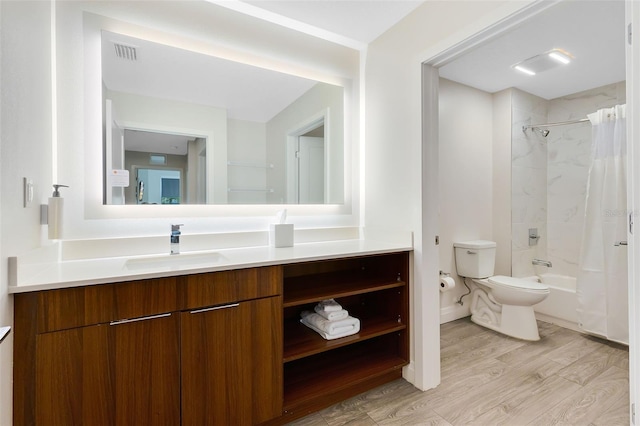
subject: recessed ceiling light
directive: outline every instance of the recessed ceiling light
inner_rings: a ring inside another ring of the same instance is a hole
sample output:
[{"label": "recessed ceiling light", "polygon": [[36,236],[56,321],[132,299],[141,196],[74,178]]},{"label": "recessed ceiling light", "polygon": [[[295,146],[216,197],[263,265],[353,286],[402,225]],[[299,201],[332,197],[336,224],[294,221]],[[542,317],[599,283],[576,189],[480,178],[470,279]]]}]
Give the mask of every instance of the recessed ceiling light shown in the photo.
[{"label": "recessed ceiling light", "polygon": [[563,64],[569,64],[571,60],[568,56],[564,54],[557,50],[554,50],[550,52],[549,51],[548,56],[551,58]]},{"label": "recessed ceiling light", "polygon": [[569,53],[561,49],[554,49],[547,52],[534,56],[512,65],[512,68],[529,75],[533,75],[564,65],[568,64],[573,56]]},{"label": "recessed ceiling light", "polygon": [[524,67],[519,65],[515,65],[513,68],[528,75],[530,75],[532,76],[537,74],[535,72]]}]

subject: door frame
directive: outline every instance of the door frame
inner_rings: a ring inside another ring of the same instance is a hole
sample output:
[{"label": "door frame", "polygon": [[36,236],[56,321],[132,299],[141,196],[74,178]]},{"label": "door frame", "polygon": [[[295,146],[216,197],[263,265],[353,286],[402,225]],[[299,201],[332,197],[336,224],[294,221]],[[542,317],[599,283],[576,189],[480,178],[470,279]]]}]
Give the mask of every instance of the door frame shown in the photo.
[{"label": "door frame", "polygon": [[635,106],[640,105],[640,80],[637,76],[640,71],[640,32],[640,3],[633,0],[626,0],[625,22],[627,26],[628,34],[626,49],[626,86],[627,108],[627,170],[628,176],[627,193],[628,213],[630,221],[635,219],[635,234],[630,226],[628,230],[628,246],[629,318],[629,374],[630,396],[630,416],[632,424],[637,424],[635,417],[635,408],[638,404],[640,392],[640,381],[638,377],[640,366],[640,358],[638,354],[640,338],[640,327],[636,326],[640,318],[640,234],[637,230],[639,221],[637,219],[640,202],[640,150],[637,145],[637,141],[640,134],[640,118],[635,111]]},{"label": "door frame", "polygon": [[[422,189],[423,201],[421,239],[429,242],[438,229],[437,203],[432,202],[437,197],[438,179],[432,170],[438,170],[438,141],[437,129],[438,111],[432,106],[438,102],[437,69],[480,44],[500,35],[557,3],[553,2],[532,1],[524,5],[515,5],[511,12],[505,11],[502,18],[489,23],[481,21],[476,29],[468,28],[468,34],[445,40],[419,56],[422,80]],[[637,29],[628,37],[632,45],[627,44],[626,61],[627,127],[629,163],[628,202],[629,214],[632,218],[638,216],[637,210],[640,197],[640,184],[640,149],[634,149],[635,136],[640,135],[640,117],[634,111],[633,105],[640,105],[640,78],[636,77],[640,72],[640,3],[633,0],[626,0],[625,23]],[[638,354],[640,338],[640,328],[635,325],[640,318],[640,249],[633,249],[640,246],[640,232],[629,233],[628,260],[629,313],[629,371],[631,420],[635,424],[634,413],[640,393],[640,381],[638,377],[640,366],[640,358]],[[423,278],[428,288],[438,288],[438,249],[432,250],[429,259],[423,259]],[[439,346],[439,342],[420,339],[416,343],[416,359],[426,359],[428,350]],[[416,382],[439,382],[439,373],[432,369],[427,371],[429,363],[425,363],[425,372],[416,372]],[[425,290],[423,297],[430,297]],[[425,245],[424,256],[429,245]],[[419,317],[414,321],[419,325]],[[439,365],[439,360],[434,360],[435,364]]]},{"label": "door frame", "polygon": [[298,193],[298,183],[299,163],[297,160],[296,153],[298,149],[298,138],[321,125],[324,125],[324,167],[325,171],[324,175],[325,201],[327,200],[327,192],[330,166],[328,162],[329,158],[328,152],[330,148],[329,116],[329,108],[326,108],[308,118],[291,129],[287,133],[286,160],[286,203],[291,203],[298,204],[299,200]]}]

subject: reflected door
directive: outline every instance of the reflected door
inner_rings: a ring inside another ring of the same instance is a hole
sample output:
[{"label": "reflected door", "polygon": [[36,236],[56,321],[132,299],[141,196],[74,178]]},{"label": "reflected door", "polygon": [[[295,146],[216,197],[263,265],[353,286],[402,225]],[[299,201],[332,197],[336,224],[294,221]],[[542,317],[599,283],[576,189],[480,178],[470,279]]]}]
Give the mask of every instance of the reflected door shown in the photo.
[{"label": "reflected door", "polygon": [[119,170],[124,168],[124,130],[116,123],[116,112],[110,99],[106,99],[105,104],[106,123],[112,123],[106,127],[105,166],[105,180],[107,188],[105,189],[106,204],[115,204],[113,205],[125,204],[124,187],[113,185],[110,179],[111,174],[111,170],[115,169]]},{"label": "reflected door", "polygon": [[298,156],[299,167],[298,168],[298,202],[301,204],[324,204],[324,137],[316,137],[300,136],[298,139],[299,143]]}]

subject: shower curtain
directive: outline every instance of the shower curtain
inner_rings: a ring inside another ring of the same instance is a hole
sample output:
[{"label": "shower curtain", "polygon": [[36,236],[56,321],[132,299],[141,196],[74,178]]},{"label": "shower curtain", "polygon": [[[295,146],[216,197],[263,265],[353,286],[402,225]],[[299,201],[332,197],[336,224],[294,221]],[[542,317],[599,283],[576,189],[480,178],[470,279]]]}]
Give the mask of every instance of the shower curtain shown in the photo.
[{"label": "shower curtain", "polygon": [[602,336],[610,340],[628,344],[628,302],[627,251],[624,245],[614,245],[618,242],[627,240],[626,166],[626,105],[619,105],[612,108],[603,109],[588,115],[592,125],[592,161],[589,172],[585,210],[585,217],[577,284],[579,326],[586,332]]}]

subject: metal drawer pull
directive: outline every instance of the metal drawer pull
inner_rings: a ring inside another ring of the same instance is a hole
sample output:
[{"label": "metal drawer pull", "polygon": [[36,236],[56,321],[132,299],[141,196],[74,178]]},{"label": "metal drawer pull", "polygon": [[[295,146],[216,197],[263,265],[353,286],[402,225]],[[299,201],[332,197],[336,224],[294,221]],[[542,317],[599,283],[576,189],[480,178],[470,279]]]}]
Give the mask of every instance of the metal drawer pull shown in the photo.
[{"label": "metal drawer pull", "polygon": [[135,322],[148,320],[160,318],[167,317],[171,316],[171,313],[163,313],[165,314],[161,314],[149,316],[130,319],[126,319],[109,322],[111,326]]},{"label": "metal drawer pull", "polygon": [[240,303],[233,303],[235,304],[231,304],[220,306],[218,306],[206,308],[190,311],[191,314],[201,313],[211,311],[223,309],[238,307]]}]

